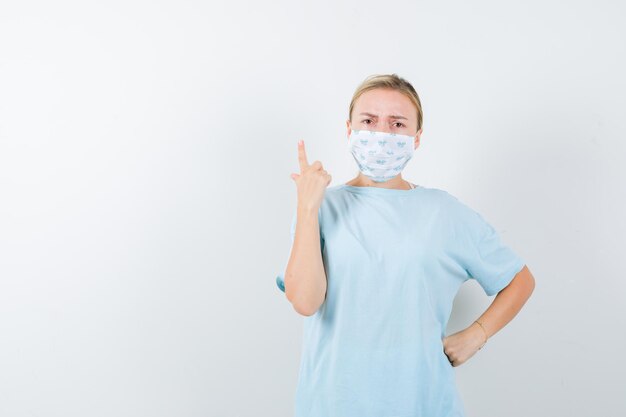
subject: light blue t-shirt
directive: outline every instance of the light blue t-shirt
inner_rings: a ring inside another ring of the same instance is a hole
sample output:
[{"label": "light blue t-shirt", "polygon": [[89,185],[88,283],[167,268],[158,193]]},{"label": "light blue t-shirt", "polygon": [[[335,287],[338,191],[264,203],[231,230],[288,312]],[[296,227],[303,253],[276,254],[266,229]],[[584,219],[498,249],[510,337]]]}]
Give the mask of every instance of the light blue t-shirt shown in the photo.
[{"label": "light blue t-shirt", "polygon": [[[408,190],[340,185],[327,187],[319,213],[321,248],[327,279],[326,299],[314,315],[304,317],[303,345],[295,401],[295,417],[464,417],[464,407],[456,387],[454,368],[445,355],[442,342],[457,290],[468,279],[475,278],[488,296],[494,295],[508,285],[525,264],[522,258],[502,243],[497,232],[483,217],[446,191],[421,186]],[[294,213],[291,230],[292,242],[294,238],[296,217]],[[277,284],[284,290],[283,275],[278,275]]]}]

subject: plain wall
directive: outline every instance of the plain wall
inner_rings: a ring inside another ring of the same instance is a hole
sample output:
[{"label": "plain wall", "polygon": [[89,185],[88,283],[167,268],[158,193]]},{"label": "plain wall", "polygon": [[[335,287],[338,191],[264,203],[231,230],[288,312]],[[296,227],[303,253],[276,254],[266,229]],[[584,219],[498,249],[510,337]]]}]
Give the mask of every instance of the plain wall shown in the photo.
[{"label": "plain wall", "polygon": [[[302,321],[276,285],[275,277],[286,265],[290,248],[289,226],[296,206],[296,188],[289,175],[298,171],[297,141],[304,138],[310,162],[320,159],[337,184],[350,180],[358,170],[348,150],[345,123],[352,92],[368,74],[394,72],[414,83],[424,106],[423,141],[402,176],[420,185],[447,190],[483,215],[524,259],[537,280],[534,294],[516,318],[490,340],[482,350],[455,371],[468,417],[585,416],[626,416],[623,354],[626,348],[626,281],[623,270],[626,227],[626,77],[624,3],[615,1],[433,2],[400,1],[228,2],[126,0],[94,2],[9,1],[0,3],[0,416],[130,416],[291,416],[301,349]],[[473,280],[458,291],[447,335],[470,325],[492,301]]]}]

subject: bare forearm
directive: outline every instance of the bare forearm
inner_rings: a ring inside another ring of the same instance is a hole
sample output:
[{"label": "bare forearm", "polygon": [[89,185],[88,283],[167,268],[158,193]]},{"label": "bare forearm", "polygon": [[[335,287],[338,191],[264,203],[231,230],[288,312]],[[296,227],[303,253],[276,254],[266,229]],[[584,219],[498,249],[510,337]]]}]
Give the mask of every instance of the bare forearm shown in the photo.
[{"label": "bare forearm", "polygon": [[515,277],[508,286],[498,293],[492,303],[487,309],[477,320],[483,325],[484,331],[480,325],[474,322],[470,327],[477,337],[484,341],[485,335],[489,338],[494,335],[511,321],[521,309],[533,292],[535,285],[535,281],[527,266],[525,266]]},{"label": "bare forearm", "polygon": [[285,287],[285,295],[298,313],[308,316],[314,314],[325,299],[327,283],[320,246],[320,240],[318,211],[304,207],[298,206],[294,241],[284,277]]}]

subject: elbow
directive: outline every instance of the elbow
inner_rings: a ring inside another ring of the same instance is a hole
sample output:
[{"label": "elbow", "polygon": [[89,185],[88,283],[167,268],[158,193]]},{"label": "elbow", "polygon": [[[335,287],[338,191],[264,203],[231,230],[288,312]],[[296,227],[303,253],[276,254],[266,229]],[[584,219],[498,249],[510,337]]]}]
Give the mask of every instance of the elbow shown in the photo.
[{"label": "elbow", "polygon": [[295,311],[299,314],[303,316],[311,316],[316,313],[317,309],[318,308],[312,308],[307,306],[303,306],[296,304],[291,303]]},{"label": "elbow", "polygon": [[533,293],[536,285],[535,279],[534,277],[526,265],[525,265],[523,269],[522,270],[525,281],[526,289],[527,287],[528,297]]},{"label": "elbow", "polygon": [[291,285],[291,280],[289,274],[285,274],[285,295],[287,299],[292,305],[295,311],[302,316],[311,316],[315,314],[323,302],[318,302],[311,297],[304,294],[296,288]]},{"label": "elbow", "polygon": [[314,304],[309,301],[295,295],[294,295],[292,291],[288,291],[289,286],[285,284],[285,293],[288,300],[292,305],[292,306],[297,313],[303,316],[312,316],[319,309],[319,305]]},{"label": "elbow", "polygon": [[516,276],[510,286],[515,288],[523,295],[524,301],[528,300],[534,291],[535,287],[535,279],[530,271],[527,266],[524,266],[520,272]]}]

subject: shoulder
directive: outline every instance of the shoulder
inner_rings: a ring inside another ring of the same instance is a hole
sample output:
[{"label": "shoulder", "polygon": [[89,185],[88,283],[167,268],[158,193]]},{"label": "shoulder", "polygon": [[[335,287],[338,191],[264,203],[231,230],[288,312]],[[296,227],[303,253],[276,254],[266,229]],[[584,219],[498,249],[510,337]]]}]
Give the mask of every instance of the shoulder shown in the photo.
[{"label": "shoulder", "polygon": [[431,201],[439,206],[443,210],[451,214],[467,214],[473,211],[467,204],[456,196],[447,191],[440,188],[422,187],[429,199]]},{"label": "shoulder", "polygon": [[322,205],[323,206],[329,204],[334,205],[334,202],[344,199],[349,195],[349,192],[345,190],[344,184],[339,183],[335,185],[329,186],[325,189],[324,199]]},{"label": "shoulder", "polygon": [[459,230],[472,231],[481,230],[484,226],[485,220],[481,214],[467,203],[457,196],[445,190],[433,188],[435,189],[431,189],[433,194],[436,199],[441,210],[450,223],[454,224]]},{"label": "shoulder", "polygon": [[432,188],[431,190],[436,197],[440,203],[452,209],[460,211],[474,211],[471,207],[457,196],[445,190],[436,188]]}]

